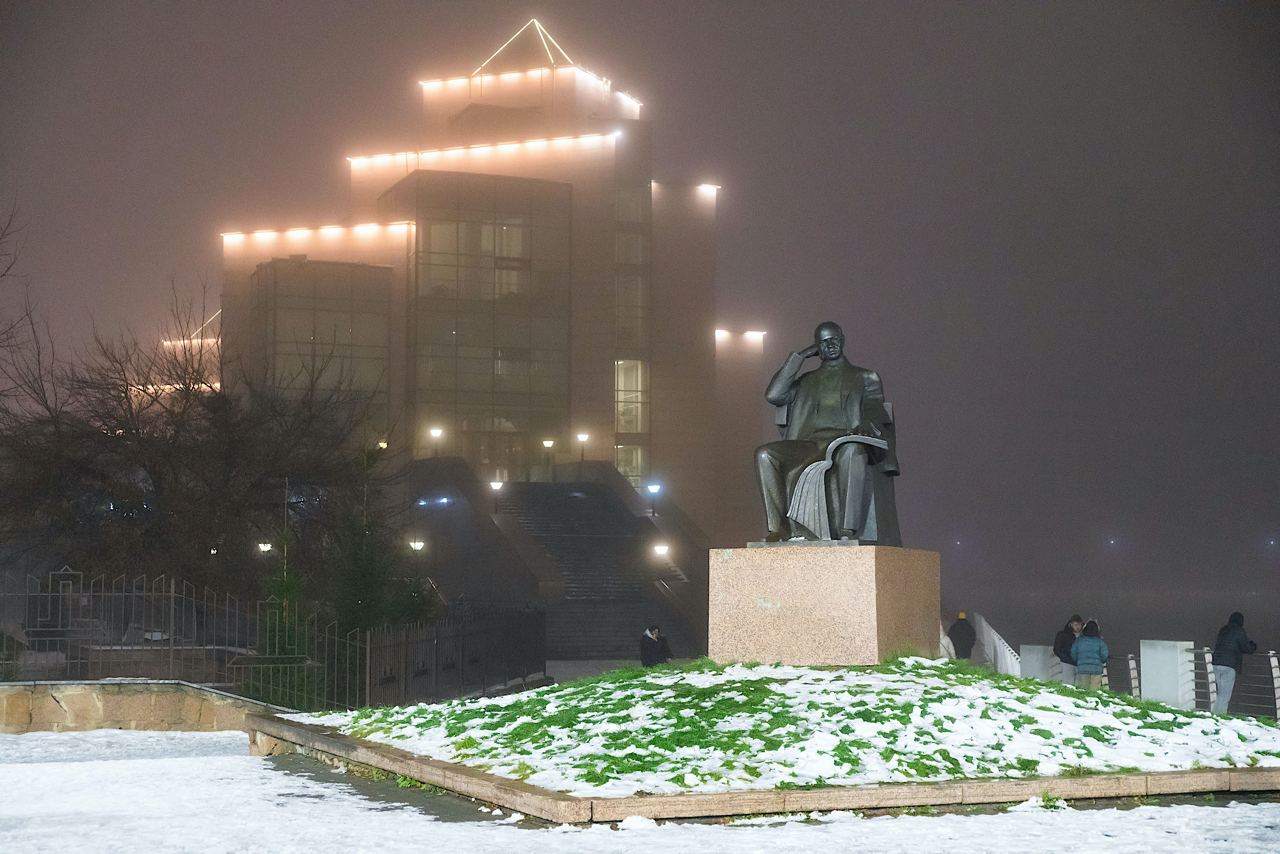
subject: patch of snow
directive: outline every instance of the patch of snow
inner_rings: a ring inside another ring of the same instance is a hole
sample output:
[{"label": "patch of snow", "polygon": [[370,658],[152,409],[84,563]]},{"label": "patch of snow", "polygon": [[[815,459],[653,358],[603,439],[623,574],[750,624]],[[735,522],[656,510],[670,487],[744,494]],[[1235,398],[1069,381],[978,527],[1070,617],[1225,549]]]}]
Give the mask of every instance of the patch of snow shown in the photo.
[{"label": "patch of snow", "polygon": [[[102,731],[95,733],[0,735],[0,850],[36,854],[73,851],[166,853],[195,851],[358,852],[482,851],[551,854],[758,852],[773,854],[818,854],[856,850],[929,852],[1077,850],[1258,853],[1274,851],[1280,832],[1280,803],[1234,804],[1225,808],[1203,806],[1141,807],[1129,810],[1028,810],[992,815],[901,816],[867,819],[845,812],[752,819],[730,825],[659,823],[634,817],[624,820],[617,831],[606,826],[531,828],[514,826],[515,814],[500,821],[450,822],[438,820],[407,801],[422,801],[418,793],[403,793],[406,803],[369,800],[343,780],[319,779],[282,770],[269,759],[249,756],[243,733],[182,734]],[[89,752],[125,758],[67,761],[86,745]]]}]

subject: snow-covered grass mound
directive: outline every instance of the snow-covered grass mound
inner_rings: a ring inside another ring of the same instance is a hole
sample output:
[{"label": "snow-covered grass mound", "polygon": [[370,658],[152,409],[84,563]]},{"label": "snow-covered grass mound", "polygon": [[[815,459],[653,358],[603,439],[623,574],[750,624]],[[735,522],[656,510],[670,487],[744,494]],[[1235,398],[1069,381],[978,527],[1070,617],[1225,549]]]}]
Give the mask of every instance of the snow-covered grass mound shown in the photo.
[{"label": "snow-covered grass mound", "polygon": [[952,662],[906,657],[874,668],[813,668],[773,665],[718,665],[705,660],[681,667],[630,669],[504,697],[292,717],[303,722],[333,726],[347,734],[577,795],[597,796],[987,778],[1280,764],[1280,731],[1274,721],[1175,710],[1153,702],[1052,683],[1006,677]]}]

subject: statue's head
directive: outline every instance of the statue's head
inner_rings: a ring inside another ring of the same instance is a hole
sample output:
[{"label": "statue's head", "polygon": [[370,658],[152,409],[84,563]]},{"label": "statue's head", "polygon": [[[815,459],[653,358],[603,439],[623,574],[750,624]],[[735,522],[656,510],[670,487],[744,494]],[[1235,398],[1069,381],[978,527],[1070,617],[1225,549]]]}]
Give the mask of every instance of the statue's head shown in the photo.
[{"label": "statue's head", "polygon": [[821,358],[825,362],[832,362],[842,358],[845,339],[843,331],[837,323],[830,321],[826,321],[817,326],[814,333],[814,342]]}]

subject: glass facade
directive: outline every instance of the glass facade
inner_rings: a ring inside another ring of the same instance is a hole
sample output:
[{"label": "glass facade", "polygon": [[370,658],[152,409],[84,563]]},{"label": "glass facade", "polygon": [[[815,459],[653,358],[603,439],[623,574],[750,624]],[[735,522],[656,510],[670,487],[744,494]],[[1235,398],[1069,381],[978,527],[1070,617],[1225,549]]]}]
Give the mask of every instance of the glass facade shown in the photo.
[{"label": "glass facade", "polygon": [[312,383],[321,391],[347,389],[371,400],[371,429],[384,434],[387,426],[387,406],[391,268],[364,264],[308,260],[303,256],[262,263],[252,275],[253,316],[260,319],[268,383],[279,390],[300,389]]},{"label": "glass facade", "polygon": [[[569,389],[570,208],[567,187],[491,176],[421,177],[415,206],[418,225],[411,335],[414,367],[413,390],[418,455],[430,454],[429,427],[442,426],[449,432],[452,451],[469,459],[483,479],[522,479],[542,457],[541,439],[567,432]],[[452,185],[442,194],[439,184]],[[446,195],[454,204],[441,205]]]},{"label": "glass facade", "polygon": [[615,217],[615,305],[617,351],[614,366],[614,395],[615,467],[636,486],[640,486],[649,473],[649,435],[650,429],[649,360],[651,301],[650,227],[652,191],[648,180],[641,184],[620,187],[616,194]]}]

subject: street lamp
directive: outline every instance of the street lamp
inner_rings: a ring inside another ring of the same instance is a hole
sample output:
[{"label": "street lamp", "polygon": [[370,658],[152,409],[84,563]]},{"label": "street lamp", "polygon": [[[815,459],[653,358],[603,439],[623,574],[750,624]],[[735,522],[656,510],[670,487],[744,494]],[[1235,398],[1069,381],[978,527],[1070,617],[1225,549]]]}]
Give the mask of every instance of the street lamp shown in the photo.
[{"label": "street lamp", "polygon": [[578,474],[579,481],[583,480],[584,473],[585,453],[586,444],[589,439],[589,434],[584,432],[576,433],[576,438],[580,446],[580,462]]},{"label": "street lamp", "polygon": [[388,442],[386,439],[382,439],[377,442],[378,449],[382,450],[386,450],[388,447]]},{"label": "street lamp", "polygon": [[504,485],[502,481],[491,481],[489,485],[493,493],[494,498],[493,503],[493,512],[496,516],[498,512],[498,496]]},{"label": "street lamp", "polygon": [[662,488],[661,484],[656,482],[647,483],[646,489],[650,497],[650,516],[656,516],[656,499]]},{"label": "street lamp", "polygon": [[425,542],[421,540],[411,540],[408,544],[411,549],[416,552],[419,552],[423,550],[425,546]]},{"label": "street lamp", "polygon": [[443,427],[431,427],[428,432],[432,440],[433,448],[433,457],[438,457],[439,453],[439,443],[444,433]]},{"label": "street lamp", "polygon": [[664,557],[668,555],[670,548],[668,544],[664,543],[658,543],[653,546],[654,554],[660,557]]},{"label": "street lamp", "polygon": [[261,542],[257,544],[259,552],[264,554],[269,552],[272,550],[273,546],[270,542]]},{"label": "street lamp", "polygon": [[555,443],[555,439],[542,439],[542,445],[545,451],[545,460],[549,478],[553,483],[555,479],[553,460],[553,450]]}]

